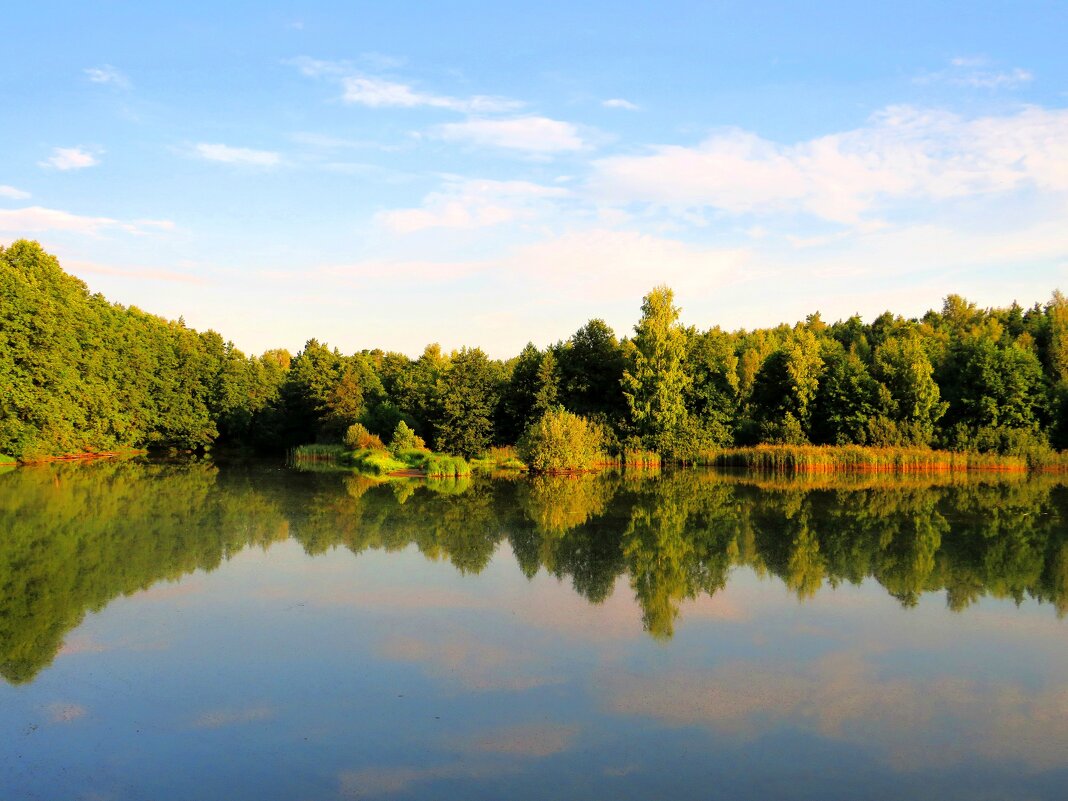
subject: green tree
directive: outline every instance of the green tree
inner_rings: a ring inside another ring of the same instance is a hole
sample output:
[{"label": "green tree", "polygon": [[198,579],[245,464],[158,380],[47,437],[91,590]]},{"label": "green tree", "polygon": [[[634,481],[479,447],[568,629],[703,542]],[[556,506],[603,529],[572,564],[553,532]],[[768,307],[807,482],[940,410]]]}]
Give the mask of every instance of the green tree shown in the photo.
[{"label": "green tree", "polygon": [[580,415],[616,423],[626,415],[627,407],[621,384],[626,363],[623,348],[611,328],[603,320],[593,319],[575,332],[567,342],[555,349],[560,388],[559,392],[560,402],[569,410]]},{"label": "green tree", "polygon": [[692,382],[684,368],[687,349],[687,335],[678,322],[679,309],[673,305],[673,291],[664,285],[653,289],[643,300],[641,321],[635,326],[635,334],[627,349],[627,365],[623,373],[622,386],[635,432],[645,447],[660,451],[670,449],[676,430],[683,424],[686,414],[684,395]]},{"label": "green tree", "polygon": [[877,419],[880,411],[880,395],[881,385],[871,376],[854,345],[848,352],[837,346],[824,356],[825,368],[817,391],[813,424],[813,441],[823,444],[868,444],[870,437],[872,420]]},{"label": "green tree", "polygon": [[435,427],[435,445],[437,450],[470,458],[482,452],[493,442],[493,414],[499,394],[499,371],[480,348],[464,348],[452,355],[448,365],[439,378],[437,393],[440,405]]},{"label": "green tree", "polygon": [[502,440],[509,443],[516,442],[526,428],[535,418],[533,408],[539,388],[539,376],[543,355],[533,343],[528,343],[517,357],[512,360],[510,373],[502,388],[496,415],[496,427]]},{"label": "green tree", "polygon": [[801,443],[809,439],[816,396],[823,367],[820,344],[813,332],[799,325],[792,332],[783,346],[769,356],[756,376],[752,396],[755,417],[761,424],[761,439],[768,442]]},{"label": "green tree", "polygon": [[885,387],[889,397],[882,405],[885,413],[894,424],[899,441],[892,444],[929,444],[934,434],[936,424],[948,408],[941,398],[941,392],[933,377],[934,369],[918,336],[914,334],[887,338],[876,348],[873,359],[873,375]]},{"label": "green tree", "polygon": [[691,332],[684,367],[691,380],[685,395],[685,404],[689,416],[700,431],[700,437],[711,447],[722,447],[730,444],[739,402],[738,358],[736,354],[733,338],[719,329],[715,328],[702,334]]}]

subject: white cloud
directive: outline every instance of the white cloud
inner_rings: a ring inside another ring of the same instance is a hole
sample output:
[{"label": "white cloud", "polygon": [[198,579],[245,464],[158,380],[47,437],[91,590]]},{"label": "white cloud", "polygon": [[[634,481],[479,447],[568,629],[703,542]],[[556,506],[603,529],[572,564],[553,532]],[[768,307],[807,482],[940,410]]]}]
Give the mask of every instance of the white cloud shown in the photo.
[{"label": "white cloud", "polygon": [[958,82],[963,85],[979,88],[996,89],[1017,87],[1032,81],[1034,76],[1030,71],[1020,68],[1016,68],[1006,72],[996,72],[984,71],[976,72],[960,77]]},{"label": "white cloud", "polygon": [[545,290],[552,295],[564,293],[572,297],[597,297],[602,300],[623,300],[639,298],[653,286],[664,282],[681,292],[699,293],[757,275],[751,252],[744,248],[696,246],[672,239],[642,233],[637,231],[602,228],[571,232],[520,248],[505,262],[505,269],[529,286]]},{"label": "white cloud", "polygon": [[114,85],[119,88],[126,89],[130,87],[130,82],[127,76],[112,65],[106,64],[99,67],[86,68],[84,72],[90,81],[94,83]]},{"label": "white cloud", "polygon": [[57,169],[63,171],[82,169],[100,164],[98,158],[92,153],[79,146],[71,148],[54,148],[51,157],[39,163],[39,166]]},{"label": "white cloud", "polygon": [[305,56],[295,58],[282,62],[296,67],[304,76],[311,77],[336,76],[344,73],[349,67],[342,62],[337,62],[315,59]]},{"label": "white cloud", "polygon": [[986,59],[979,57],[957,57],[950,60],[948,67],[942,70],[922,74],[913,81],[918,84],[943,84],[952,86],[993,90],[1014,89],[1031,82],[1034,78],[1033,72],[1020,67],[1004,70],[990,68]]},{"label": "white cloud", "polygon": [[1027,188],[1056,192],[1068,191],[1068,111],[1026,107],[1011,115],[967,120],[946,112],[927,112],[908,107],[891,107],[874,116],[867,126],[786,146],[738,129],[717,133],[696,147],[658,146],[645,155],[612,157],[595,162],[591,185],[597,194],[617,202],[644,202],[675,209],[714,208],[733,213],[803,212],[838,223],[861,224],[865,215],[881,212],[889,202],[934,201],[1001,193]]},{"label": "white cloud", "polygon": [[195,146],[195,154],[206,160],[224,163],[263,167],[273,167],[278,165],[281,160],[280,156],[277,152],[234,147],[223,144],[200,143]]},{"label": "white cloud", "polygon": [[582,150],[587,146],[574,124],[538,116],[528,116],[503,119],[474,118],[460,123],[444,124],[436,127],[433,132],[442,139],[467,143],[474,145],[518,150],[533,154],[544,154]]},{"label": "white cloud", "polygon": [[35,206],[20,209],[0,210],[0,230],[22,234],[50,231],[62,231],[93,235],[97,235],[108,229],[122,230],[128,233],[139,234],[148,233],[146,229],[167,230],[174,228],[173,222],[162,220],[141,220],[128,222],[106,217],[100,217],[77,215],[65,211]]},{"label": "white cloud", "polygon": [[793,668],[757,662],[734,661],[701,673],[678,672],[650,679],[644,676],[613,676],[601,685],[607,707],[612,713],[654,719],[672,726],[703,726],[730,736],[736,742],[750,741],[786,726],[830,739],[864,743],[887,763],[897,768],[946,767],[962,762],[988,761],[1009,762],[1034,770],[1051,770],[1064,764],[1063,742],[1068,732],[1068,685],[1053,682],[1039,687],[1009,684],[994,685],[966,676],[940,675],[913,677],[895,675],[859,652],[841,651]]},{"label": "white cloud", "polygon": [[[421,91],[408,84],[364,73],[348,62],[319,60],[306,57],[300,57],[287,62],[298,68],[302,74],[309,77],[333,79],[340,82],[342,89],[342,102],[361,105],[373,108],[410,108],[423,107],[438,108],[463,113],[495,113],[513,111],[523,107],[524,103],[504,97],[477,95],[463,98]],[[361,58],[366,62],[382,70],[399,65],[403,62],[393,58],[374,53],[365,53]]]},{"label": "white cloud", "polygon": [[421,92],[408,85],[370,76],[353,75],[342,78],[343,93],[342,100],[347,103],[358,104],[374,108],[385,107],[413,108],[423,106],[467,113],[490,113],[516,110],[524,105],[520,102],[504,98],[480,95],[464,98],[458,98]]},{"label": "white cloud", "polygon": [[[595,297],[604,302],[634,300],[659,283],[667,283],[680,292],[698,294],[739,281],[756,280],[763,271],[748,248],[695,246],[673,239],[644,234],[637,231],[597,228],[569,232],[516,248],[495,258],[462,260],[374,260],[317,268],[318,278],[356,282],[373,288],[384,284],[394,289],[400,286],[449,285],[460,279],[479,278],[492,275],[499,287],[507,287],[508,295],[531,301],[534,297],[553,299]],[[271,275],[280,280],[305,281],[308,274],[276,272]],[[523,330],[513,319],[508,328]]]},{"label": "white cloud", "polygon": [[605,99],[601,105],[607,108],[621,109],[633,111],[640,110],[639,106],[625,99],[619,98]]},{"label": "white cloud", "polygon": [[465,180],[452,182],[439,191],[428,194],[420,207],[385,211],[376,215],[375,219],[378,224],[397,233],[408,233],[429,228],[473,229],[534,217],[539,206],[543,206],[548,200],[568,196],[568,190],[557,187],[549,187],[523,181]]},{"label": "white cloud", "polygon": [[31,197],[30,193],[9,185],[0,185],[0,197],[15,199],[25,199]]}]

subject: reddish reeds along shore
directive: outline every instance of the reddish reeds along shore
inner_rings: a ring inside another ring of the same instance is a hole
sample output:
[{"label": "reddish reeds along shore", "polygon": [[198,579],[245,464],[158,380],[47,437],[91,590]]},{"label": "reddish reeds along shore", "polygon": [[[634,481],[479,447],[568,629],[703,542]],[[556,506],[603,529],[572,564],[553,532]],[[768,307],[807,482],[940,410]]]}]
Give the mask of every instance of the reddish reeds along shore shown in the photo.
[{"label": "reddish reeds along shore", "polygon": [[751,447],[726,449],[706,454],[698,459],[697,463],[711,466],[781,472],[927,472],[981,470],[1014,471],[1041,470],[1068,471],[1068,456],[1062,453],[1047,452],[1034,456],[1003,455],[986,453],[947,451],[918,448],[878,448],[858,446],[815,446],[759,445]]}]

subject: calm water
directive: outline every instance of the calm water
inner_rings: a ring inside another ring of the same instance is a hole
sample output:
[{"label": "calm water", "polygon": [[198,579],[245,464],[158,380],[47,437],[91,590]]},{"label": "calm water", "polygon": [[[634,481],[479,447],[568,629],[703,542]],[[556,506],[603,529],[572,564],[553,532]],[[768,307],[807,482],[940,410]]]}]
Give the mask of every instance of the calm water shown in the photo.
[{"label": "calm water", "polygon": [[1068,572],[1068,487],[1061,479],[1005,477],[803,482],[695,472],[539,480],[377,483],[342,472],[299,472],[274,464],[209,465],[120,462],[19,469],[0,475],[0,799],[814,799],[1065,799],[1068,795]]}]

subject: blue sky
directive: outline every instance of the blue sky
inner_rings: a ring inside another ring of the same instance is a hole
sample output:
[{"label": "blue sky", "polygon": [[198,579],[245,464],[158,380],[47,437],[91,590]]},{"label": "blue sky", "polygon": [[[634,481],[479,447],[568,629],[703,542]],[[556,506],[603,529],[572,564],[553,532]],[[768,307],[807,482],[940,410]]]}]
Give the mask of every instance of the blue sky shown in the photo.
[{"label": "blue sky", "polygon": [[687,324],[733,328],[792,322],[817,309],[828,319],[883,310],[919,315],[953,291],[985,305],[1044,302],[1055,287],[1068,288],[1068,6],[1062,3],[819,4],[793,3],[392,3],[289,4],[19,4],[5,11],[5,44],[0,57],[0,243],[26,236],[40,240],[71,271],[110,299],[221,332],[246,351],[299,347],[312,335],[348,351],[377,346],[417,354],[427,342],[480,346],[498,357],[567,337],[588,319],[601,316],[624,335],[637,318],[642,295],[660,282],[673,286]]}]

